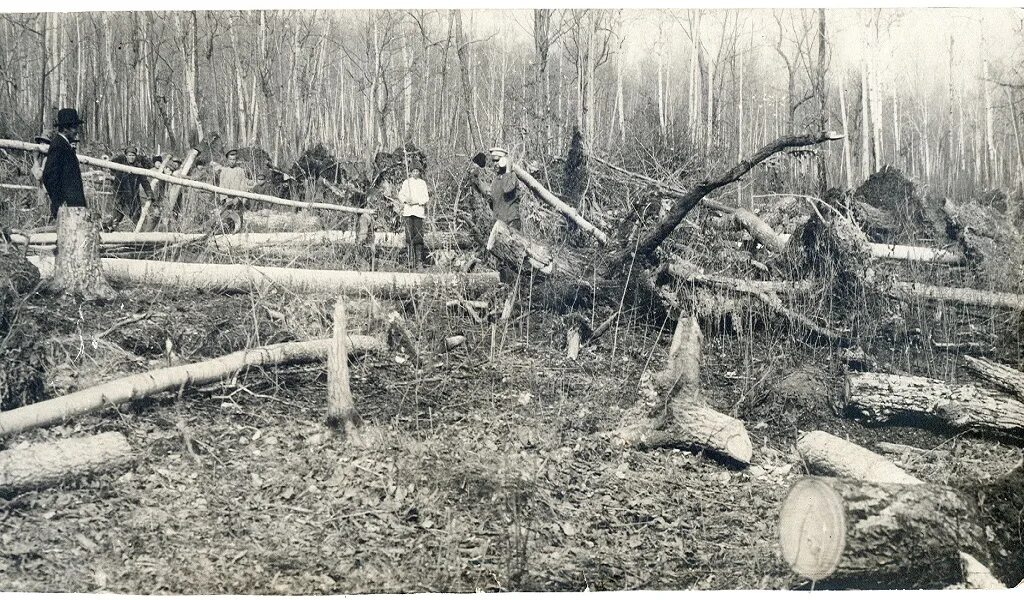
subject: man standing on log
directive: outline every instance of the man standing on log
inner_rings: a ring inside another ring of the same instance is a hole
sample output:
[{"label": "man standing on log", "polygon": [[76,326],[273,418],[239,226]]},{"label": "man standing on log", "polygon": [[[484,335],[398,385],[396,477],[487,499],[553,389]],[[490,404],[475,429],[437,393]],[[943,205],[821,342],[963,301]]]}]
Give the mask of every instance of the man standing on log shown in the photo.
[{"label": "man standing on log", "polygon": [[[496,218],[504,222],[511,227],[521,231],[519,181],[516,175],[511,171],[509,159],[504,151],[500,151],[497,156],[496,165],[496,175],[491,186],[491,206]],[[492,150],[492,157],[495,156],[495,150]]]},{"label": "man standing on log", "polygon": [[[140,187],[144,190],[148,199],[152,200],[154,195],[147,176],[117,171],[114,175],[114,203],[111,213],[105,221],[104,226],[105,231],[113,231],[126,216],[134,226],[141,216],[142,204]],[[124,153],[114,158],[112,162],[126,166],[144,168],[138,160],[138,149],[134,147],[124,148]]]},{"label": "man standing on log", "polygon": [[429,200],[428,189],[425,181],[420,178],[421,172],[419,168],[414,167],[409,171],[409,176],[401,185],[398,196],[402,206],[402,216],[405,223],[407,247],[410,265],[414,267],[426,263],[427,255],[423,237],[423,225],[425,217],[425,207]]},{"label": "man standing on log", "polygon": [[81,132],[80,128],[84,121],[80,119],[76,110],[72,108],[61,108],[53,125],[57,128],[57,133],[51,141],[41,178],[50,200],[50,215],[55,220],[59,209],[63,204],[70,207],[87,207],[80,167],[73,144],[77,142]]}]

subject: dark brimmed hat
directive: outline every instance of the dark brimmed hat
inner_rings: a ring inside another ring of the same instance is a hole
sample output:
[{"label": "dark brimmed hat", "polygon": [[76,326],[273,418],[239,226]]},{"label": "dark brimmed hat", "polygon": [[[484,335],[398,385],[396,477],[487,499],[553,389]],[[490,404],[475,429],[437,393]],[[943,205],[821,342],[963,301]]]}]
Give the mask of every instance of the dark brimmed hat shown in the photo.
[{"label": "dark brimmed hat", "polygon": [[47,144],[51,143],[51,142],[50,138],[44,135],[37,135],[39,136],[35,136],[34,141],[37,143],[43,143]]},{"label": "dark brimmed hat", "polygon": [[78,114],[76,109],[72,108],[63,108],[58,111],[57,116],[54,122],[54,126],[61,128],[64,127],[70,127],[85,123],[84,119],[81,119]]},{"label": "dark brimmed hat", "polygon": [[237,155],[238,151],[237,149],[229,149],[229,150],[225,152],[225,157],[229,157],[233,154]]},{"label": "dark brimmed hat", "polygon": [[125,148],[124,149],[124,154],[134,154],[138,155],[139,154],[138,149],[137,147],[130,146]]}]

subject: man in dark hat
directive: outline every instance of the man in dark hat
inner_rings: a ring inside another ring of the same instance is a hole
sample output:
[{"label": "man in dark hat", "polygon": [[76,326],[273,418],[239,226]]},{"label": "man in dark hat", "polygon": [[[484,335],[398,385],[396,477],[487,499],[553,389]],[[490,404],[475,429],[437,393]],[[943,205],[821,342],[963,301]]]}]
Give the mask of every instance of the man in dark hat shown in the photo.
[{"label": "man in dark hat", "polygon": [[81,126],[84,122],[74,108],[62,108],[58,112],[54,125],[58,131],[52,137],[42,173],[42,181],[50,199],[50,216],[55,219],[60,206],[87,207],[80,167],[74,146],[81,134]]},{"label": "man in dark hat", "polygon": [[[114,171],[114,202],[110,215],[105,219],[104,228],[107,232],[115,229],[125,216],[134,224],[140,219],[142,206],[140,188],[144,191],[148,199],[152,200],[154,196],[149,182],[149,178],[140,174]],[[138,159],[138,149],[134,147],[124,148],[124,153],[114,158],[112,162],[128,166],[142,168],[146,168]]]}]

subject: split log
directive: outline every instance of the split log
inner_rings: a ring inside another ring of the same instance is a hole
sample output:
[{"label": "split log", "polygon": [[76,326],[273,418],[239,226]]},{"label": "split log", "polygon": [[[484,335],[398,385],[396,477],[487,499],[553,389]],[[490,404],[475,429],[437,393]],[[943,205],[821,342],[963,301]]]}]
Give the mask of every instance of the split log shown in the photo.
[{"label": "split log", "polygon": [[[224,196],[244,198],[277,205],[304,208],[313,208],[361,214],[372,214],[374,210],[356,208],[334,204],[303,202],[239,190],[224,188],[206,183],[156,172],[149,169],[128,166],[79,154],[77,156],[80,163],[99,167],[111,170],[136,174],[178,185],[184,187],[199,189]],[[38,150],[44,153],[48,151],[48,144],[37,144],[12,140],[0,139],[0,148],[30,151]]]},{"label": "split log", "polygon": [[542,200],[574,222],[581,230],[594,237],[603,247],[609,243],[608,235],[581,216],[577,210],[564,202],[554,195],[517,163],[512,163],[512,170],[521,181]]},{"label": "split log", "polygon": [[348,359],[345,306],[341,298],[335,302],[334,312],[333,335],[327,354],[328,395],[326,420],[329,427],[335,428],[342,427],[347,438],[356,435],[356,428],[361,424],[361,420],[355,408],[349,382]]},{"label": "split log", "polygon": [[116,431],[91,436],[65,439],[53,442],[39,443],[20,448],[0,452],[0,497],[6,497],[29,490],[41,489],[97,473],[122,468],[131,464],[136,456],[124,435]]},{"label": "split log", "polygon": [[[167,191],[168,196],[167,201],[167,212],[163,215],[165,223],[168,223],[171,216],[177,212],[182,191],[181,185],[170,185]],[[183,162],[176,175],[180,177],[187,177],[190,173],[200,152],[197,148],[192,148],[187,154]]]},{"label": "split log", "polygon": [[[208,240],[219,248],[230,249],[258,249],[270,246],[316,246],[333,244],[342,245],[367,245],[366,241],[356,233],[349,231],[320,230],[315,231],[220,234],[160,232],[110,232],[100,233],[100,244],[104,246],[119,245],[155,246],[203,241]],[[424,235],[427,246],[470,248],[472,243],[468,236],[443,233],[429,233]],[[405,249],[404,233],[376,232],[370,244],[383,248]],[[32,234],[12,233],[11,238],[16,243],[37,246],[53,244],[57,234]]]},{"label": "split log", "polygon": [[814,145],[829,141],[842,139],[845,135],[830,131],[796,136],[783,136],[773,141],[712,180],[699,183],[690,191],[673,196],[676,200],[670,211],[653,229],[643,236],[635,247],[625,249],[613,258],[607,267],[606,276],[633,262],[634,257],[645,259],[670,235],[689,213],[709,194],[722,187],[738,180],[756,166],[773,155],[789,148]]},{"label": "split log", "polygon": [[58,214],[58,228],[56,236],[59,250],[55,259],[52,279],[47,285],[48,289],[61,293],[81,296],[88,299],[113,298],[117,293],[111,288],[104,277],[98,246],[99,226],[87,207],[60,206]]},{"label": "split log", "polygon": [[930,378],[879,373],[851,373],[847,375],[845,401],[846,408],[867,422],[884,423],[917,418],[936,419],[956,428],[977,429],[998,433],[1019,435],[1024,433],[1024,403],[1002,392],[969,384],[950,384]]},{"label": "split log", "polygon": [[[240,351],[214,359],[200,362],[163,368],[118,379],[56,398],[0,413],[0,437],[5,437],[33,429],[61,423],[71,418],[148,397],[159,393],[178,390],[187,385],[202,385],[226,379],[247,368],[274,366],[314,362],[325,359],[332,340],[321,339],[303,342],[289,342]],[[384,351],[384,345],[379,339],[368,336],[349,336],[347,347],[350,354]]]},{"label": "split log", "polygon": [[[104,272],[109,279],[137,283],[209,290],[220,292],[243,292],[279,286],[298,292],[325,293],[371,293],[379,295],[404,295],[418,290],[427,291],[440,288],[466,289],[471,292],[479,292],[499,284],[498,274],[494,272],[476,273],[407,273],[321,270],[230,264],[176,263],[142,260],[103,258],[102,263]],[[29,257],[44,277],[52,272],[53,260],[43,257]]]},{"label": "split log", "polygon": [[989,383],[1013,395],[1019,400],[1024,402],[1024,372],[986,359],[967,356],[965,358],[967,368]]},{"label": "split log", "polygon": [[932,484],[904,484],[809,477],[796,481],[782,504],[779,520],[780,541],[783,557],[796,573],[811,580],[826,580],[855,587],[893,586],[902,588],[934,587],[952,583],[961,577],[960,551],[967,550],[973,555],[986,557],[984,530],[978,525],[969,503],[951,488]]},{"label": "split log", "polygon": [[706,405],[699,388],[699,368],[702,335],[694,317],[679,319],[675,330],[666,369],[654,375],[651,381],[656,391],[662,391],[665,401],[660,414],[654,418],[644,420],[637,424],[627,423],[612,434],[619,444],[649,448],[668,446],[702,447],[740,464],[748,465],[752,457],[752,444],[742,421],[716,411]]},{"label": "split log", "polygon": [[813,474],[826,475],[884,483],[918,484],[923,482],[910,475],[882,456],[855,444],[822,431],[812,431],[801,436],[795,444],[798,452]]},{"label": "split log", "polygon": [[501,220],[496,220],[487,241],[486,249],[501,260],[514,267],[520,266],[524,261],[528,261],[531,267],[544,274],[551,275],[557,270],[565,272],[561,265],[557,265],[555,259],[546,248],[534,242],[521,233],[512,229]]}]

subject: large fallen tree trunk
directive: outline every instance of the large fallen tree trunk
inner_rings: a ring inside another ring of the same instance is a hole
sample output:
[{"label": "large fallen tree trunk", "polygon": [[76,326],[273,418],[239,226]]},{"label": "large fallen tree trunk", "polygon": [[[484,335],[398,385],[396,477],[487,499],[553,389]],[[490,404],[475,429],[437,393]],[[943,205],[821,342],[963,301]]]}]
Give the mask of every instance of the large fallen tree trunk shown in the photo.
[{"label": "large fallen tree trunk", "polygon": [[[79,154],[77,157],[80,163],[117,171],[136,174],[178,185],[184,187],[199,189],[225,196],[244,198],[272,204],[302,208],[313,208],[363,214],[373,214],[374,210],[357,208],[335,204],[304,202],[216,186],[211,184],[157,172],[150,169],[138,168]],[[28,151],[48,152],[49,144],[37,144],[13,140],[0,139],[0,148]]]},{"label": "large fallen tree trunk", "polygon": [[576,209],[559,199],[533,177],[519,164],[513,163],[512,168],[517,177],[532,191],[541,199],[571,220],[582,230],[592,236],[602,245],[607,245],[609,241],[608,235],[582,217]]},{"label": "large fallen tree trunk", "polygon": [[796,573],[816,581],[823,580],[856,588],[885,587],[911,588],[943,586],[961,580],[961,551],[989,559],[985,535],[970,504],[953,489],[941,485],[885,483],[857,480],[808,477],[797,481],[790,490],[781,508],[779,521],[780,541],[783,557]]},{"label": "large fallen tree trunk", "polygon": [[1024,403],[1002,392],[970,384],[949,384],[942,381],[923,377],[876,373],[851,373],[847,375],[845,405],[847,410],[857,415],[864,421],[878,423],[901,422],[909,419],[937,419],[952,427],[1019,435],[1024,433]]},{"label": "large fallen tree trunk", "polygon": [[622,251],[612,259],[607,268],[607,273],[617,272],[632,262],[633,258],[647,258],[668,237],[696,205],[709,194],[722,187],[736,181],[756,166],[773,155],[788,148],[808,146],[834,140],[842,139],[844,135],[834,132],[819,132],[821,133],[793,136],[783,136],[773,141],[728,170],[710,181],[701,182],[688,192],[676,195],[668,194],[677,200],[665,217],[635,245]]},{"label": "large fallen tree trunk", "polygon": [[[187,385],[201,385],[223,380],[246,368],[305,363],[325,360],[332,339],[320,339],[303,342],[289,342],[240,351],[217,358],[195,363],[164,368],[129,376],[49,400],[0,413],[0,437],[5,437],[32,429],[61,423],[71,418],[161,393],[177,390]],[[349,335],[347,347],[350,354],[384,351],[386,347],[381,340],[369,336]]]},{"label": "large fallen tree trunk", "polygon": [[965,356],[967,368],[991,384],[1012,394],[1019,400],[1024,402],[1024,372],[1005,365],[1000,364],[987,359]]},{"label": "large fallen tree trunk", "polygon": [[943,287],[920,283],[902,282],[878,283],[875,288],[884,294],[897,299],[907,301],[917,301],[923,299],[950,302],[958,304],[1007,309],[1019,311],[1024,310],[1024,295],[1001,292],[993,292],[964,288]]},{"label": "large fallen tree trunk", "polygon": [[718,412],[707,406],[699,390],[699,367],[702,335],[694,317],[680,319],[677,323],[670,349],[668,363],[665,370],[654,375],[651,381],[655,392],[662,392],[664,404],[656,418],[642,420],[638,423],[627,422],[612,434],[619,444],[643,447],[680,446],[706,449],[744,465],[749,464],[752,457],[752,444],[742,421]]},{"label": "large fallen tree trunk", "polygon": [[[799,454],[812,475],[825,475],[876,482],[914,485],[924,483],[898,467],[886,458],[857,445],[822,431],[812,431],[800,437],[795,445]],[[961,551],[959,555],[962,563],[964,582],[970,589],[1002,589],[1006,587],[994,577],[988,567],[971,555]]]},{"label": "large fallen tree trunk", "polygon": [[[357,232],[347,231],[320,230],[316,231],[224,234],[214,235],[199,233],[149,232],[109,232],[100,234],[100,245],[128,245],[151,246],[186,243],[207,240],[219,247],[230,249],[256,249],[268,246],[304,246],[332,244],[345,245],[369,245],[358,237]],[[428,233],[423,236],[429,247],[449,247],[470,248],[474,244],[468,236],[443,233]],[[371,243],[375,247],[402,249],[406,247],[404,233],[376,232]],[[45,233],[28,235],[14,232],[11,236],[12,242],[34,246],[43,246],[55,243],[56,234]]]},{"label": "large fallen tree trunk", "polygon": [[[494,272],[474,273],[421,273],[321,270],[258,266],[239,264],[181,263],[141,260],[104,258],[102,262],[104,272],[109,279],[128,282],[208,290],[222,292],[241,292],[279,286],[298,292],[329,293],[372,293],[378,295],[402,295],[418,290],[430,290],[436,288],[454,288],[476,293],[500,284],[498,274]],[[28,257],[44,277],[52,272],[53,260],[45,257]]]},{"label": "large fallen tree trunk", "polygon": [[131,464],[136,456],[124,435],[117,432],[108,432],[91,436],[65,439],[54,442],[40,443],[0,452],[0,497],[10,496],[27,490],[40,489],[93,474],[123,467]]},{"label": "large fallen tree trunk", "polygon": [[486,248],[489,252],[516,269],[525,261],[529,262],[530,266],[543,274],[550,275],[556,272],[569,275],[575,275],[563,265],[559,265],[551,252],[543,246],[534,242],[519,232],[511,228],[501,220],[496,220],[487,241]]}]

